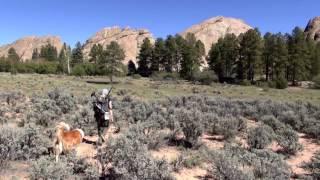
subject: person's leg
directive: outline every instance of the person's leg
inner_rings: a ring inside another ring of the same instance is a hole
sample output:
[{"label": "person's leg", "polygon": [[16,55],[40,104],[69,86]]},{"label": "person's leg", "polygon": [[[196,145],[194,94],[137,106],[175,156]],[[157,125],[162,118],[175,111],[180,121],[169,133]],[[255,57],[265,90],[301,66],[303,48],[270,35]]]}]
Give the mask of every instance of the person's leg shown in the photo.
[{"label": "person's leg", "polygon": [[104,130],[103,135],[104,139],[108,139],[109,125],[109,121],[105,121],[104,124]]},{"label": "person's leg", "polygon": [[104,140],[103,136],[104,128],[102,124],[101,125],[101,120],[99,120],[97,121],[98,135],[98,141],[100,144],[102,140],[102,143],[106,141]]}]

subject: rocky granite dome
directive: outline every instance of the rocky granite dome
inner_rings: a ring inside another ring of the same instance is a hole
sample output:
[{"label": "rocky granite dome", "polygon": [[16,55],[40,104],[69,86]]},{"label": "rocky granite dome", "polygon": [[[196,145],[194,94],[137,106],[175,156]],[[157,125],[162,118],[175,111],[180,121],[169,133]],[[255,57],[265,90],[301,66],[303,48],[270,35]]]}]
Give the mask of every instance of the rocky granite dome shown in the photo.
[{"label": "rocky granite dome", "polygon": [[317,17],[316,17],[310,20],[305,30],[306,35],[310,38],[315,40],[320,41],[320,16],[319,16]]},{"label": "rocky granite dome", "polygon": [[3,56],[7,56],[8,51],[10,48],[14,48],[23,61],[27,60],[32,58],[32,54],[34,49],[38,48],[40,50],[42,46],[44,46],[49,43],[57,48],[58,52],[60,51],[63,45],[62,41],[61,41],[60,37],[56,36],[26,36],[28,37],[21,38],[10,44],[6,45],[0,47],[0,57]]},{"label": "rocky granite dome", "polygon": [[153,43],[154,41],[153,35],[147,30],[143,29],[141,29],[121,28],[117,26],[113,27],[108,27],[103,29],[95,34],[94,36],[87,40],[83,47],[83,51],[86,58],[87,57],[88,59],[90,51],[94,44],[99,44],[103,45],[104,48],[113,41],[116,41],[125,51],[126,58],[125,59],[124,64],[127,64],[129,60],[133,60],[135,63],[142,43],[145,38],[149,38]]},{"label": "rocky granite dome", "polygon": [[250,29],[252,29],[252,27],[246,24],[243,20],[239,19],[232,18],[219,16],[218,17],[214,17],[204,21],[204,22],[192,26],[180,34],[184,37],[187,33],[191,33],[195,34],[195,37],[203,42],[205,46],[207,54],[210,49],[212,44],[217,42],[219,38],[223,37],[227,34],[232,34],[232,33],[238,36],[242,33],[244,33]]}]

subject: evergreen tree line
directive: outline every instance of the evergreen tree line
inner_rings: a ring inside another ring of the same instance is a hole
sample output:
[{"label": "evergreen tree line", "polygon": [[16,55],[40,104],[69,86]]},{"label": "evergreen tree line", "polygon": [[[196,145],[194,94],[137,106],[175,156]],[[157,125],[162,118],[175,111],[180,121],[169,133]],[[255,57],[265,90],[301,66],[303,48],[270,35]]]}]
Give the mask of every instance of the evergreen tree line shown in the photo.
[{"label": "evergreen tree line", "polygon": [[[168,36],[166,40],[158,38],[153,46],[149,39],[145,39],[142,44],[138,58],[138,68],[136,72],[143,76],[149,76],[153,73],[161,71],[164,72],[178,72],[184,79],[192,79],[199,74],[199,67],[203,64],[204,56],[208,63],[208,70],[214,71],[220,82],[252,84],[262,81],[267,81],[270,85],[285,89],[289,80],[295,86],[299,80],[310,80],[320,73],[320,44],[310,39],[306,38],[304,33],[301,28],[296,27],[291,34],[280,34],[282,33],[273,34],[268,32],[262,37],[258,29],[252,29],[238,36],[232,34],[228,34],[224,37],[219,39],[217,43],[213,44],[207,56],[205,57],[205,51],[203,43],[195,38],[193,34],[189,34],[184,38],[178,35],[174,36]],[[134,72],[134,65],[129,64],[129,71]],[[216,76],[212,73],[211,76]]]},{"label": "evergreen tree line", "polygon": [[[217,76],[220,82],[252,84],[262,81],[268,81],[272,86],[286,87],[288,81],[295,85],[302,80],[310,80],[320,74],[320,44],[310,39],[306,38],[302,29],[295,27],[291,34],[278,34],[267,33],[262,37],[258,29],[252,29],[238,36],[232,34],[228,34],[218,40],[211,48],[207,54],[203,43],[195,38],[194,34],[189,33],[184,37],[177,35],[174,36],[170,35],[165,39],[159,38],[153,43],[146,37],[140,47],[140,51],[137,58],[137,67],[133,61],[129,61],[127,69],[129,75],[138,73],[142,76],[147,77],[158,72],[179,73],[180,77],[189,80],[194,80],[199,76],[201,67],[207,61],[208,67],[203,69],[208,79]],[[125,52],[117,42],[112,42],[105,47],[99,44],[93,45],[90,51],[88,61],[84,59],[83,49],[82,45],[79,41],[73,49],[65,44],[63,46],[60,52],[53,46],[49,43],[39,49],[34,49],[32,56],[32,61],[27,61],[27,63],[21,63],[21,58],[13,48],[9,49],[8,56],[1,61],[0,68],[1,71],[35,72],[38,73],[61,73],[79,75],[110,75],[110,80],[115,75],[122,74],[126,72],[122,62],[125,58]]]},{"label": "evergreen tree line", "polygon": [[249,83],[254,83],[258,80],[264,80],[268,82],[274,82],[278,86],[285,86],[288,80],[295,86],[299,80],[311,80],[320,73],[320,43],[317,43],[313,40],[306,38],[304,33],[301,28],[295,27],[291,34],[280,34],[282,33],[273,34],[268,32],[262,38],[258,29],[252,29],[243,34],[238,37],[232,34],[228,34],[224,38],[220,38],[216,44],[213,44],[207,58],[209,64],[209,68],[215,71],[220,81],[223,82],[231,79]]},{"label": "evergreen tree line", "polygon": [[193,78],[196,73],[200,71],[200,66],[204,63],[205,51],[205,46],[200,40],[196,40],[194,34],[188,33],[185,38],[179,35],[173,36],[169,35],[166,39],[158,38],[153,45],[148,38],[144,39],[143,43],[142,43],[138,57],[138,67],[136,71],[132,62],[129,63],[129,73],[133,73],[137,72],[142,76],[147,77],[156,72],[166,72],[170,73],[175,72],[179,72],[181,77],[189,80]]},{"label": "evergreen tree line", "polygon": [[90,57],[89,62],[85,62],[84,55],[82,50],[83,48],[79,41],[73,49],[65,43],[58,54],[57,48],[49,43],[39,49],[34,49],[32,55],[32,60],[27,60],[23,62],[13,47],[8,50],[8,57],[1,57],[0,67],[0,71],[9,72],[50,74],[49,73],[55,74],[61,73],[65,74],[82,75],[109,75],[112,82],[112,80],[114,75],[118,75],[124,71],[126,71],[121,62],[124,60],[125,56],[124,50],[121,48],[117,42],[112,42],[104,48],[99,44],[93,46],[91,50],[89,55]]}]

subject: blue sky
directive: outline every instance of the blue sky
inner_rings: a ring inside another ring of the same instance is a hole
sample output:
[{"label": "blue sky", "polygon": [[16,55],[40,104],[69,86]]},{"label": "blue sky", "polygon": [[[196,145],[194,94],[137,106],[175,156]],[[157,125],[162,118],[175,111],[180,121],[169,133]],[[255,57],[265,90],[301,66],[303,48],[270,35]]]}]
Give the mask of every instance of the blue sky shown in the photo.
[{"label": "blue sky", "polygon": [[320,0],[270,0],[266,1],[252,0],[121,0],[18,0],[0,0],[0,45],[6,44],[26,35],[58,35],[65,41],[73,46],[78,41],[83,42],[96,32],[104,27],[116,25],[123,26],[128,26],[136,28],[147,28],[157,37],[164,37],[169,34],[174,34],[182,31],[188,27],[211,17],[220,15],[230,17],[241,18],[250,25],[258,28],[264,33],[268,31],[275,32],[290,32],[296,26],[304,27],[309,19],[315,16],[320,16]]}]

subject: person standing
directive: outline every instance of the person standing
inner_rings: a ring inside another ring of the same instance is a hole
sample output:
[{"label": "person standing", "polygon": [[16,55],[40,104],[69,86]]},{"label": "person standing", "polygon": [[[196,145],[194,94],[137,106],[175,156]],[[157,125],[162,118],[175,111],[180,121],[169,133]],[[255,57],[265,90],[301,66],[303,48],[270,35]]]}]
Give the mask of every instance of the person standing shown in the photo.
[{"label": "person standing", "polygon": [[110,94],[111,88],[110,90],[106,89],[103,89],[101,93],[97,96],[95,92],[91,94],[91,97],[95,97],[93,104],[94,116],[97,123],[98,135],[99,136],[98,143],[100,144],[104,142],[105,142],[104,135],[105,129],[107,134],[107,132],[109,128],[110,122],[113,122],[114,118],[113,120],[112,102],[110,99]]}]

